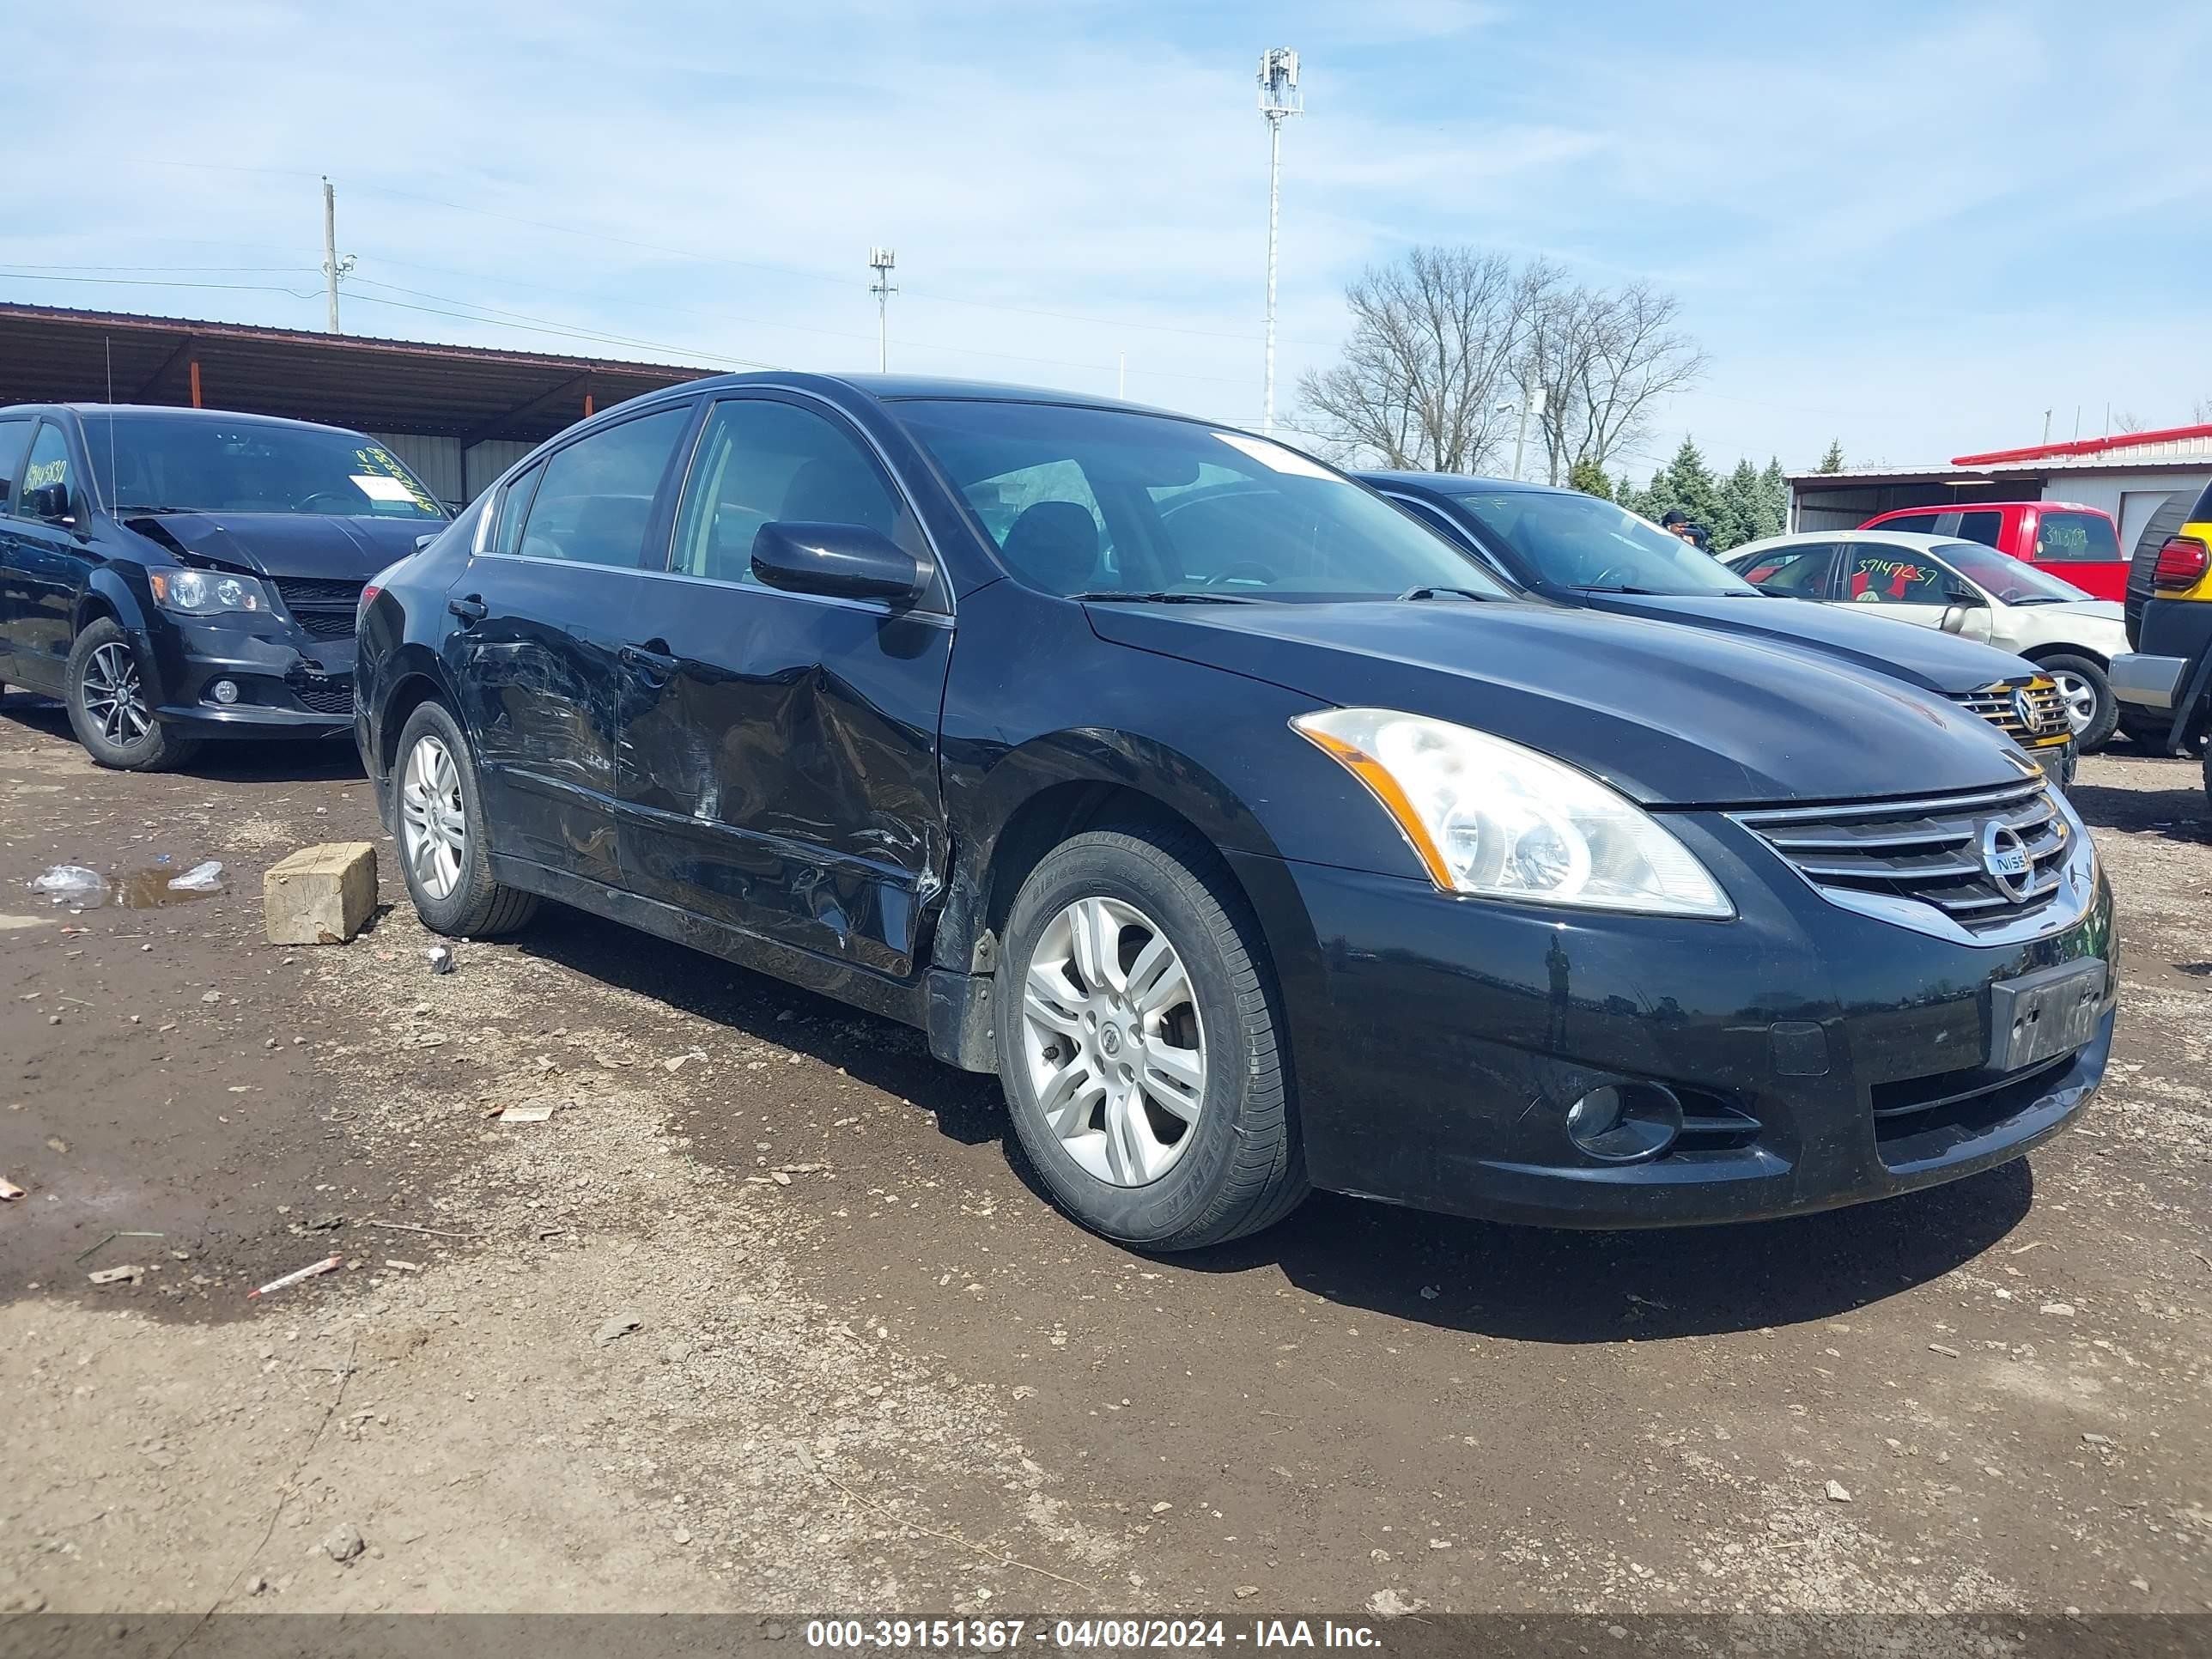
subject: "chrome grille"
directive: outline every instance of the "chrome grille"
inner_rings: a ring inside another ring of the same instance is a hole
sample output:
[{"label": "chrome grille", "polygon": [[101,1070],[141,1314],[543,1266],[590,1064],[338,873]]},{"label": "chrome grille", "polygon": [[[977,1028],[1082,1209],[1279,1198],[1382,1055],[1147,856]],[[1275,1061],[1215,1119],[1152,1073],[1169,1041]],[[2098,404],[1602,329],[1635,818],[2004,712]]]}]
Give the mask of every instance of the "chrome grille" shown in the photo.
[{"label": "chrome grille", "polygon": [[[1971,933],[2009,923],[2047,907],[2061,888],[2063,866],[2075,833],[2040,778],[2001,787],[1936,798],[1747,812],[1735,816],[1816,887],[1832,896],[1875,896],[1928,905]],[[2016,836],[2029,865],[2017,896],[1987,866],[1981,851],[1994,823]]]},{"label": "chrome grille", "polygon": [[[1988,721],[2024,746],[2047,745],[2069,735],[2069,727],[2063,699],[2053,680],[2039,675],[2033,679],[2002,682],[1969,692],[1953,695],[1953,701],[1967,711]],[[2027,718],[2022,719],[2023,703]]]}]

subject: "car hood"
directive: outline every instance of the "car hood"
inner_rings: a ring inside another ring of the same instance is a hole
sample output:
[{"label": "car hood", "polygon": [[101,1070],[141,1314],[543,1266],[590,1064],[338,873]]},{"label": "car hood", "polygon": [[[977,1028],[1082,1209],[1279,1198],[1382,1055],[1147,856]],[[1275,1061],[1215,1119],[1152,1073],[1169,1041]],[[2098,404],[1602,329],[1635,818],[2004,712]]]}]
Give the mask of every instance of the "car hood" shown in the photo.
[{"label": "car hood", "polygon": [[1591,605],[1621,614],[1686,623],[1818,651],[1941,695],[1954,695],[2035,672],[2031,664],[1995,647],[1908,623],[1814,601],[1769,597],[1605,595],[1587,596]]},{"label": "car hood", "polygon": [[2108,623],[2124,628],[2126,609],[2121,601],[2086,599],[2082,600],[2009,606],[2007,612],[2013,619],[2046,618],[2055,623],[2061,619]]},{"label": "car hood", "polygon": [[126,528],[174,554],[261,575],[361,581],[414,551],[416,537],[443,529],[442,522],[297,514],[209,512],[122,515]]},{"label": "car hood", "polygon": [[1937,793],[2019,781],[2028,763],[1985,722],[1878,672],[1733,635],[1546,605],[1441,602],[1199,606],[1091,605],[1092,629],[1105,641],[1216,667],[1308,695],[1319,704],[1382,707],[1452,720],[1525,744],[1585,769],[1644,805],[1712,805]]}]

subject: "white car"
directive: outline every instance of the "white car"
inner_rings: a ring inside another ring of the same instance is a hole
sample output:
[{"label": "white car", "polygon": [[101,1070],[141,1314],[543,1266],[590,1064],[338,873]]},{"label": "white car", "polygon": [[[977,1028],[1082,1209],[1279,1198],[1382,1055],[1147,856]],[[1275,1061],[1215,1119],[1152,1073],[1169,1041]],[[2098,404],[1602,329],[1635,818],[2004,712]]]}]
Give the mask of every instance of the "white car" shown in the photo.
[{"label": "white car", "polygon": [[2129,650],[2122,604],[2094,599],[2060,579],[1985,545],[1954,538],[1875,530],[1803,532],[1754,542],[1730,550],[1723,562],[1764,592],[1855,607],[1992,644],[2038,664],[2059,686],[2080,751],[2094,752],[2110,741],[2121,712],[2106,675],[2112,658]]}]

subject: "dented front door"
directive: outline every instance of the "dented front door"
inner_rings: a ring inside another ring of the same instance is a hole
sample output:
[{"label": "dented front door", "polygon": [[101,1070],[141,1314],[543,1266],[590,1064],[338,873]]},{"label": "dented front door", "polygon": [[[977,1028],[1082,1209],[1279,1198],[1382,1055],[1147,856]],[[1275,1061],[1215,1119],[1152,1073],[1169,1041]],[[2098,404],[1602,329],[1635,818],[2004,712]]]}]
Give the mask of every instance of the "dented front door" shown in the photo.
[{"label": "dented front door", "polygon": [[946,845],[938,775],[937,727],[953,633],[942,611],[787,593],[759,585],[749,568],[753,534],[769,520],[865,523],[919,544],[920,532],[871,449],[837,415],[803,400],[755,396],[719,403],[702,428],[676,523],[670,571],[644,580],[624,672],[619,840],[626,885],[635,891],[787,945],[902,978],[913,971],[924,908],[942,879]]}]

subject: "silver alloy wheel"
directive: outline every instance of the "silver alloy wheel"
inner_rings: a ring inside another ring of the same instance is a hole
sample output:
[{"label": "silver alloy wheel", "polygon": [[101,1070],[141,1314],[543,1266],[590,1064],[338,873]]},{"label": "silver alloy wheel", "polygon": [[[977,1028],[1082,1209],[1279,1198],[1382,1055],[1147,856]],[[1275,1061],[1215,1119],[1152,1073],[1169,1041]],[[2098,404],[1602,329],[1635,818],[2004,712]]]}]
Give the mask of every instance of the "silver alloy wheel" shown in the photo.
[{"label": "silver alloy wheel", "polygon": [[1206,1075],[1205,1037],[1191,978],[1161,927],[1135,907],[1118,899],[1089,896],[1067,906],[1044,928],[1032,955],[1022,1005],[1023,1041],[1030,1081],[1047,1123],[1072,1157],[1092,1176],[1115,1187],[1142,1187],[1167,1174],[1190,1145],[1204,1100]]},{"label": "silver alloy wheel", "polygon": [[459,884],[466,845],[466,824],[458,768],[446,744],[434,733],[424,733],[410,750],[404,772],[401,795],[403,852],[409,869],[422,890],[438,900],[449,896]]},{"label": "silver alloy wheel", "polygon": [[2071,731],[2077,735],[2089,727],[2097,716],[2098,696],[2095,688],[2083,675],[2061,670],[2054,675],[2054,681],[2063,702]]},{"label": "silver alloy wheel", "polygon": [[145,702],[134,655],[126,643],[118,640],[99,647],[86,662],[82,680],[82,700],[87,712],[108,742],[122,748],[140,742],[152,728],[152,717]]}]

